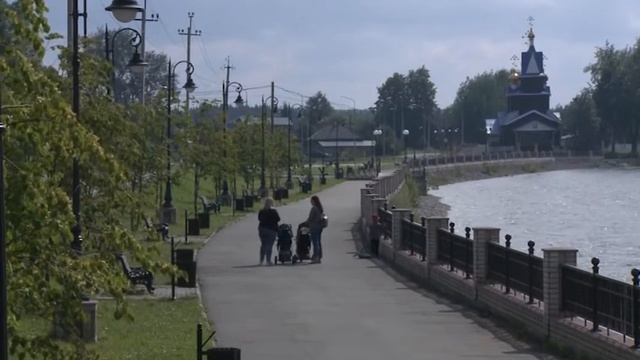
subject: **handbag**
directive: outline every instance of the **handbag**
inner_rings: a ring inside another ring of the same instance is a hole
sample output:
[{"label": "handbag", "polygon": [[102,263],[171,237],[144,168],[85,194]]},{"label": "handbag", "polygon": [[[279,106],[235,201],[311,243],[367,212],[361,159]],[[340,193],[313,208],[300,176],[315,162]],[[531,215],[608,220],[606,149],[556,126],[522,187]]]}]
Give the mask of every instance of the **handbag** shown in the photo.
[{"label": "handbag", "polygon": [[322,228],[324,228],[328,227],[328,217],[327,215],[323,213],[322,216],[321,220],[321,224]]}]

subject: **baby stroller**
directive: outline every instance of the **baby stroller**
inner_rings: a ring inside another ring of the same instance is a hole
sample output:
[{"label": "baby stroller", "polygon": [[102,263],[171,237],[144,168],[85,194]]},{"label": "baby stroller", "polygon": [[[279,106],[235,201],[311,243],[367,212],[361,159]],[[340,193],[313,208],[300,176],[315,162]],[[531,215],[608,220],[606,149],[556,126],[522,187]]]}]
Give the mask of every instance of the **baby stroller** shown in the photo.
[{"label": "baby stroller", "polygon": [[292,229],[291,225],[287,224],[282,224],[278,226],[277,241],[276,248],[277,246],[278,254],[274,259],[276,265],[280,260],[280,263],[290,262],[294,263],[291,249],[292,245],[293,236]]},{"label": "baby stroller", "polygon": [[302,223],[297,227],[296,240],[296,253],[291,261],[294,263],[298,261],[308,260],[311,258],[310,255],[311,240],[310,235],[310,230],[306,223]]}]

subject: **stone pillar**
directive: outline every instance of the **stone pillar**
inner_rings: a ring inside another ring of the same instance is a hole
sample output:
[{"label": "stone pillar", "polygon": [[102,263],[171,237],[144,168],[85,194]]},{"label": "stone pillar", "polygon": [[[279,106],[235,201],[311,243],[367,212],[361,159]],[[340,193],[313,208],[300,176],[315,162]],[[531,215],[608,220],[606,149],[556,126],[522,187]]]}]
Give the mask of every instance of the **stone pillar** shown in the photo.
[{"label": "stone pillar", "polygon": [[98,302],[94,300],[88,300],[82,302],[83,313],[84,317],[81,330],[81,336],[84,341],[89,342],[97,342],[98,338],[97,315],[97,310]]},{"label": "stone pillar", "polygon": [[392,209],[392,239],[393,247],[395,251],[401,250],[402,236],[402,226],[401,222],[403,219],[408,217],[412,210],[409,209]]},{"label": "stone pillar", "polygon": [[548,248],[543,250],[543,286],[544,308],[544,320],[548,330],[552,320],[560,316],[562,295],[561,280],[561,265],[565,264],[575,266],[577,261],[577,254],[578,250],[567,248]]},{"label": "stone pillar", "polygon": [[448,228],[449,218],[435,217],[429,217],[426,221],[426,225],[427,229],[426,234],[426,251],[427,255],[426,259],[429,266],[437,264],[437,253],[438,249],[437,244],[437,230],[442,228],[447,229]]},{"label": "stone pillar", "polygon": [[361,206],[360,204],[361,212],[361,218],[365,218],[366,220],[367,214],[367,196],[369,193],[369,189],[367,188],[361,188],[360,190],[360,194]]},{"label": "stone pillar", "polygon": [[473,228],[473,258],[474,282],[476,286],[482,284],[486,281],[488,272],[488,243],[492,242],[495,243],[499,243],[500,229],[496,228],[482,227],[484,228]]}]

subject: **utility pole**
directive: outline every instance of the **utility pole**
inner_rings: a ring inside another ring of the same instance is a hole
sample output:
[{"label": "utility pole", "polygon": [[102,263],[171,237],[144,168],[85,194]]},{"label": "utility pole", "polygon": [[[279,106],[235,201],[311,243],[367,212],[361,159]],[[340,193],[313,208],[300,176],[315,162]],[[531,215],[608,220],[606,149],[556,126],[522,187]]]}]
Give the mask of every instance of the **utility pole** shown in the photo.
[{"label": "utility pole", "polygon": [[223,132],[226,132],[227,125],[228,107],[228,91],[230,80],[230,70],[235,68],[230,65],[230,58],[229,55],[226,59],[226,65],[223,67],[226,71],[226,79],[223,85]]},{"label": "utility pole", "polygon": [[[193,18],[195,14],[192,12],[188,12],[189,21],[189,25],[186,32],[182,29],[178,30],[178,34],[183,36],[187,36],[187,62],[191,64],[191,36],[201,36],[202,32],[200,30],[196,30],[192,31],[192,24]],[[186,107],[186,111],[188,115],[189,112],[189,104],[190,100],[189,98],[189,94],[187,94]],[[188,74],[188,67],[187,69],[187,76]]]},{"label": "utility pole", "polygon": [[[144,4],[141,19],[135,19],[141,22],[141,35],[142,39],[141,46],[141,53],[144,59],[146,55],[146,22],[148,21],[155,22],[159,21],[159,14],[152,14],[148,19],[146,14],[147,8],[147,0],[144,0]],[[143,106],[145,103],[146,77],[146,68],[143,68],[141,75],[141,90],[140,101]]]},{"label": "utility pole", "polygon": [[273,80],[271,83],[271,94],[270,98],[271,102],[270,106],[271,108],[271,113],[270,117],[271,123],[271,135],[273,135],[274,129],[274,115],[275,111],[274,109],[275,105],[274,82]]}]

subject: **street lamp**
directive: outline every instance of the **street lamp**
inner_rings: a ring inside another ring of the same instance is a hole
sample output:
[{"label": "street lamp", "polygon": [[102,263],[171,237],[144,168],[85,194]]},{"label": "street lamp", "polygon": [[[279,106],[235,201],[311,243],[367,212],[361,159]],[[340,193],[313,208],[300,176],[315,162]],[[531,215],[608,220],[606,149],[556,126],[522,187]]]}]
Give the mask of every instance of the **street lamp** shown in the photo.
[{"label": "street lamp", "polygon": [[261,171],[260,182],[259,195],[264,198],[267,194],[265,176],[266,149],[265,148],[265,132],[266,110],[264,95],[261,100],[261,161]]},{"label": "street lamp", "polygon": [[142,36],[138,31],[132,28],[128,27],[117,30],[110,38],[107,26],[105,28],[105,43],[107,60],[110,59],[112,66],[112,88],[114,92],[114,98],[115,96],[115,68],[116,66],[115,61],[116,39],[119,34],[125,31],[129,31],[135,33],[129,41],[131,45],[135,50],[127,65],[134,73],[142,73],[148,64],[148,63],[144,61],[142,56],[139,51],[139,48],[142,43]]},{"label": "street lamp", "polygon": [[[266,102],[270,102],[270,108],[271,130],[271,141],[273,141],[274,121],[274,116],[278,111],[278,106],[279,102],[278,98],[273,95],[271,95],[264,99],[266,105]],[[274,190],[274,186],[273,171],[271,171],[270,182],[270,188]],[[265,150],[264,146],[263,145],[263,154]],[[266,114],[266,108],[265,110],[265,116]],[[263,166],[263,172],[264,170],[264,164]]]},{"label": "street lamp", "polygon": [[407,143],[406,138],[409,134],[410,133],[408,129],[403,129],[402,133],[403,137],[404,156],[404,163],[408,162],[407,161]]},{"label": "street lamp", "polygon": [[286,185],[285,183],[287,189],[292,189],[293,187],[292,179],[291,158],[291,130],[292,124],[291,113],[296,110],[298,110],[297,117],[299,123],[300,118],[301,119],[304,106],[301,104],[295,104],[291,106],[291,111],[289,112],[288,131],[288,149],[287,176]]},{"label": "street lamp", "polygon": [[183,63],[187,65],[187,79],[183,87],[187,93],[187,97],[197,88],[191,76],[194,72],[195,68],[191,62],[184,60],[178,62],[172,67],[171,61],[169,61],[168,66],[167,104],[167,179],[165,191],[164,202],[162,208],[163,222],[171,224],[175,224],[176,220],[176,209],[172,206],[171,159],[171,110],[173,87],[173,81],[175,77],[175,71],[177,66]]},{"label": "street lamp", "polygon": [[[227,80],[223,84],[223,102],[222,106],[223,110],[223,134],[226,134],[228,105],[229,89],[232,88],[238,94],[233,103],[238,106],[243,105],[244,101],[241,96],[241,92],[243,91],[243,86],[238,82],[229,82],[227,77]],[[225,199],[229,196],[228,189],[228,185],[226,177],[223,180],[222,195]],[[226,150],[223,155],[226,157]]]},{"label": "street lamp", "polygon": [[373,165],[377,170],[377,165],[375,161],[375,157],[378,140],[382,135],[383,133],[384,132],[380,129],[376,129],[372,131],[375,138],[375,145],[373,149],[373,156],[374,158],[372,166]]},{"label": "street lamp", "polygon": [[125,23],[129,22],[135,19],[137,13],[142,12],[143,8],[138,4],[136,0],[113,0],[111,5],[105,8],[105,10],[112,12],[114,17],[119,21]]}]

